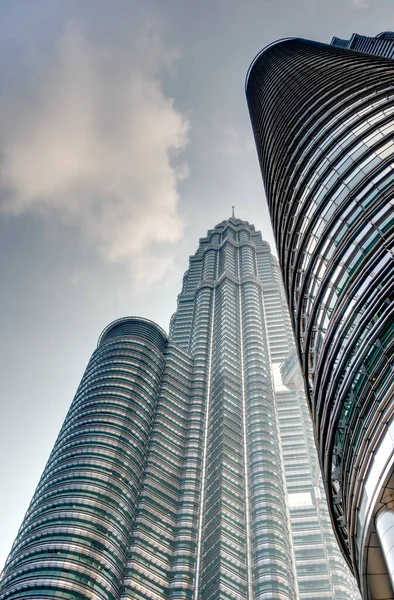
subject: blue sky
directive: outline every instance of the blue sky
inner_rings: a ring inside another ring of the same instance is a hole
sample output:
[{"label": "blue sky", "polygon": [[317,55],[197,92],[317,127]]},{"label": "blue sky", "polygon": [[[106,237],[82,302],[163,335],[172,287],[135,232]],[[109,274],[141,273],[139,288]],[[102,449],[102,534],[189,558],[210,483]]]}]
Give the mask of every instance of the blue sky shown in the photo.
[{"label": "blue sky", "polygon": [[131,313],[155,320],[167,331],[188,259],[207,230],[230,215],[234,204],[237,216],[255,224],[272,245],[273,241],[244,96],[244,78],[252,58],[265,45],[281,37],[295,36],[329,42],[332,36],[348,37],[354,32],[370,35],[393,28],[393,0],[142,0],[3,0],[0,5],[0,264],[1,279],[0,306],[1,331],[0,356],[2,389],[0,451],[3,492],[0,496],[0,564],[5,560],[99,333],[112,320]]}]

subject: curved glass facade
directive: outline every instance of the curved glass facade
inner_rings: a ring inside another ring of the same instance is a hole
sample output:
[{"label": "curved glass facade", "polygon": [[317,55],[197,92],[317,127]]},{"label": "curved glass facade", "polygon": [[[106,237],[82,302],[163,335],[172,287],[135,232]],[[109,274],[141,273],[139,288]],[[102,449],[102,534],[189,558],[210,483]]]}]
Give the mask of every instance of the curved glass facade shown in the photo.
[{"label": "curved glass facade", "polygon": [[[381,556],[373,563],[370,549],[376,536],[374,516],[386,503],[381,496],[383,479],[366,486],[384,432],[394,416],[392,399],[394,338],[393,334],[394,244],[393,186],[394,182],[394,62],[384,59],[304,40],[290,39],[271,45],[256,58],[249,72],[246,89],[255,138],[276,240],[283,277],[308,398],[331,512],[338,539],[365,593],[369,585],[371,598],[383,598],[374,589],[374,576],[387,570]],[[387,453],[381,473],[388,481],[393,451]]]},{"label": "curved glass facade", "polygon": [[292,535],[299,596],[300,600],[328,599],[333,600],[359,600],[360,596],[358,592],[356,583],[344,561],[332,530],[328,509],[314,442],[313,429],[303,388],[303,382],[295,350],[291,325],[277,259],[272,255],[268,243],[263,243],[264,252],[259,253],[259,269],[263,286],[264,310],[273,372],[275,401],[277,407],[280,437]]},{"label": "curved glass facade", "polygon": [[[93,598],[109,600],[118,600],[131,541],[136,508],[147,459],[147,449],[165,364],[163,350],[166,340],[157,326],[152,323],[137,319],[123,319],[107,329],[89,363],[61,430],[6,564],[2,581],[1,598]],[[147,337],[156,339],[153,344]]]}]

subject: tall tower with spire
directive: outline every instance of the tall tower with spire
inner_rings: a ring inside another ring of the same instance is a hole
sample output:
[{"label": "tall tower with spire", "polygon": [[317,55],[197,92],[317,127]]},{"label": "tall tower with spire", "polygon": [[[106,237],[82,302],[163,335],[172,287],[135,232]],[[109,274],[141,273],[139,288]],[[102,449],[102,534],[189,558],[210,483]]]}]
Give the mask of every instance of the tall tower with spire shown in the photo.
[{"label": "tall tower with spire", "polygon": [[199,372],[198,401],[204,404],[204,421],[201,481],[201,510],[199,515],[196,560],[196,583],[202,598],[219,598],[226,589],[242,598],[264,598],[268,592],[284,598],[296,598],[294,562],[290,531],[276,408],[270,366],[270,356],[265,322],[260,271],[263,267],[264,247],[260,233],[247,223],[232,217],[217,226],[201,240],[196,254],[190,258],[190,266],[184,277],[182,292],[178,298],[178,308],[171,322],[170,337],[174,343],[191,353],[195,361],[195,369]]},{"label": "tall tower with spire", "polygon": [[232,216],[202,237],[185,273],[176,311],[171,320],[169,338],[154,322],[134,317],[117,320],[104,330],[77,392],[11,552],[3,574],[0,599],[43,598],[118,600],[144,599],[159,600],[304,600],[316,598],[357,600],[357,592],[327,527],[327,520],[304,397],[299,390],[297,361],[292,353],[290,326],[276,260],[254,226]]}]

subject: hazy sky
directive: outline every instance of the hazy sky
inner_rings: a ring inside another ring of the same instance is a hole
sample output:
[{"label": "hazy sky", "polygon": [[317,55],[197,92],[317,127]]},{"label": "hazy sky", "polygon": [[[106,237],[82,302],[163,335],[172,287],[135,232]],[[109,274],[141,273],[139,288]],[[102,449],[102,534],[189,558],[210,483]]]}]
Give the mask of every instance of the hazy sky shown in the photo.
[{"label": "hazy sky", "polygon": [[189,258],[208,229],[229,216],[234,204],[237,216],[255,224],[272,244],[272,238],[244,95],[244,78],[251,60],[263,46],[281,37],[296,36],[329,42],[332,36],[349,37],[353,31],[369,35],[394,28],[394,0],[2,0],[0,7],[0,309],[1,331],[0,356],[2,399],[0,417],[0,450],[2,490],[0,496],[0,567],[5,560],[100,331],[111,321],[125,315],[140,315],[155,320],[166,330]]}]

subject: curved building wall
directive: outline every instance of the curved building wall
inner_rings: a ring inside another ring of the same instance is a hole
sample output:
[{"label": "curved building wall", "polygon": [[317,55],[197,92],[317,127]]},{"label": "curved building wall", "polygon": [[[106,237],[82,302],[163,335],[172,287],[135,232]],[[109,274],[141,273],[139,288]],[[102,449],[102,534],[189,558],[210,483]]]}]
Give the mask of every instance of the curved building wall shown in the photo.
[{"label": "curved building wall", "polygon": [[277,410],[293,542],[297,578],[300,600],[310,600],[318,597],[333,600],[359,600],[360,596],[358,592],[356,583],[344,561],[333,533],[316,453],[312,425],[303,388],[303,382],[294,346],[294,339],[277,259],[271,253],[269,245],[264,241],[258,254],[259,271],[263,286],[264,311],[274,379],[274,391]]},{"label": "curved building wall", "polygon": [[137,502],[145,469],[149,440],[164,368],[163,351],[167,341],[160,329],[151,322],[130,318],[117,321],[105,330],[89,363],[7,561],[3,576],[0,597],[4,599],[40,597],[45,598],[119,600],[131,540]]},{"label": "curved building wall", "polygon": [[124,578],[121,600],[157,598],[161,599],[192,598],[195,580],[195,559],[197,536],[197,521],[201,477],[198,457],[201,453],[201,434],[194,437],[196,413],[198,429],[202,422],[201,409],[190,404],[193,374],[193,361],[190,356],[170,343],[164,351],[165,367],[157,400],[137,509],[137,517],[134,524]]},{"label": "curved building wall", "polygon": [[[378,555],[374,566],[368,562],[375,539],[374,516],[380,506],[383,476],[388,480],[393,456],[392,443],[379,468],[373,466],[374,456],[378,450],[387,426],[393,420],[392,385],[393,336],[394,236],[393,185],[394,181],[394,62],[384,59],[304,40],[290,39],[271,45],[256,58],[248,75],[246,93],[290,311],[313,420],[331,513],[339,541],[362,586],[374,588],[375,575],[386,568]],[[373,470],[380,469],[380,477],[371,478]],[[371,591],[373,598],[387,597]]]}]

